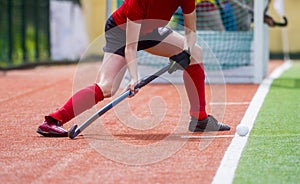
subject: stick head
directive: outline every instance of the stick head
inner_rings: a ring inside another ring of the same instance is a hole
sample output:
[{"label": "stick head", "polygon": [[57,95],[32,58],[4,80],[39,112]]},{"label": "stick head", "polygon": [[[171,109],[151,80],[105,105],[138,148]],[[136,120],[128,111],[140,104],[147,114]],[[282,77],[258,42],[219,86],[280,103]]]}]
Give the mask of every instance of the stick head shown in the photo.
[{"label": "stick head", "polygon": [[68,132],[68,136],[70,139],[74,139],[79,133],[80,132],[76,132],[77,127],[76,123]]}]

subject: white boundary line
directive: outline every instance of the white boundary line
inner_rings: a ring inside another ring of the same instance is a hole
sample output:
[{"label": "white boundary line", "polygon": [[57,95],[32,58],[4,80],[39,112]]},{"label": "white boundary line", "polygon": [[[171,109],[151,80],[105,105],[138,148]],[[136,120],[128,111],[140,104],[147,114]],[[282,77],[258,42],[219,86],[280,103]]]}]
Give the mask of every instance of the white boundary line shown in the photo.
[{"label": "white boundary line", "polygon": [[[230,184],[233,182],[235,171],[237,167],[243,150],[248,140],[248,136],[241,137],[239,136],[235,136],[226,151],[219,167],[213,179],[212,184]],[[241,119],[241,124],[246,124],[249,128],[249,134],[254,124],[255,120],[262,105],[267,94],[274,79],[278,78],[284,71],[291,67],[291,61],[286,61],[286,62],[274,70],[270,76],[262,81],[245,114],[242,120]]]}]

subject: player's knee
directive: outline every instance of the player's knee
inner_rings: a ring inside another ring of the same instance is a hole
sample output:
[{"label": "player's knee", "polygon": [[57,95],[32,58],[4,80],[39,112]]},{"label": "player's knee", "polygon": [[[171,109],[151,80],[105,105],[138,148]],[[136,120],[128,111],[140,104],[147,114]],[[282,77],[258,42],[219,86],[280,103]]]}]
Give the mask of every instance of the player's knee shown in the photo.
[{"label": "player's knee", "polygon": [[203,59],[202,50],[200,46],[196,45],[192,51],[191,56],[192,56],[191,59],[191,64],[202,63],[203,61]]},{"label": "player's knee", "polygon": [[113,87],[113,85],[109,83],[104,83],[106,84],[102,83],[98,83],[98,85],[101,89],[104,96],[106,98],[113,96],[117,91],[117,89]]}]

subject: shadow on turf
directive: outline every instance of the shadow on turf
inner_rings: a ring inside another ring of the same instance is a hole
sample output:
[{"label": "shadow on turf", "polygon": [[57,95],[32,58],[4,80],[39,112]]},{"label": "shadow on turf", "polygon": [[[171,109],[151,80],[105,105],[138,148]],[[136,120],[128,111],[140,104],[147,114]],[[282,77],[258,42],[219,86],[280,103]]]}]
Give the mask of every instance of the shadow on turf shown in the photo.
[{"label": "shadow on turf", "polygon": [[164,140],[167,138],[171,140],[181,140],[180,135],[173,135],[160,133],[156,134],[130,134],[126,133],[128,134],[117,134],[113,135],[109,134],[110,135],[89,134],[85,134],[84,137],[87,139],[103,140],[108,141],[112,141],[116,139],[125,140],[131,140],[150,141],[159,141]]},{"label": "shadow on turf", "polygon": [[[207,136],[211,136],[211,134],[203,132],[198,132],[196,133],[191,133],[171,134],[164,133],[138,134],[127,134],[129,133],[123,134],[116,134],[112,135],[110,134],[106,135],[94,134],[85,134],[84,137],[85,139],[92,140],[114,141],[117,139],[119,140],[130,141],[148,141],[152,142],[165,141],[187,141],[187,139],[188,139],[189,142],[199,142],[200,139],[206,140],[208,138],[201,138],[202,135],[203,137]],[[183,138],[184,137],[190,137],[189,136],[194,137],[192,136],[200,137],[199,139],[191,138]],[[213,136],[217,136],[214,133]]]}]

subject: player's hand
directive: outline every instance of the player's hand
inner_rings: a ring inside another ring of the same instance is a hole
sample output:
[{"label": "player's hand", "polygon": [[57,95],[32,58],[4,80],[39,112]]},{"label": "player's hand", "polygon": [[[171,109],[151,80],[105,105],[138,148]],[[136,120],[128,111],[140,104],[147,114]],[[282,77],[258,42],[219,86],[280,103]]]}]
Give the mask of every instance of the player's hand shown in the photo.
[{"label": "player's hand", "polygon": [[183,51],[176,55],[170,57],[169,59],[171,63],[171,65],[168,71],[169,74],[170,72],[170,74],[179,69],[179,70],[183,70],[187,68],[189,66],[190,62],[191,54],[190,56],[190,51],[188,50],[183,50]]},{"label": "player's hand", "polygon": [[138,93],[139,89],[140,88],[135,88],[135,87],[138,83],[139,82],[135,80],[131,80],[129,83],[128,88],[127,86],[126,90],[130,90],[131,93],[130,93],[129,97],[133,97],[134,95]]},{"label": "player's hand", "polygon": [[267,25],[268,23],[268,26],[273,27],[275,26],[273,18],[267,15],[264,15],[264,21]]}]

